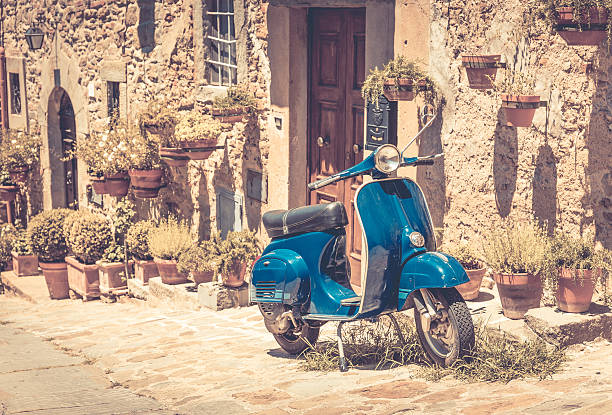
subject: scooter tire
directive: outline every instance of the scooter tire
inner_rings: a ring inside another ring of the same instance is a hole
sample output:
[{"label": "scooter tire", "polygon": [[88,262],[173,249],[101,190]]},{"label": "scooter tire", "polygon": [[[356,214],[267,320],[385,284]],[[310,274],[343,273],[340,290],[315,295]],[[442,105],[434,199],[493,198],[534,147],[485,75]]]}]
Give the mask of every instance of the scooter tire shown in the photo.
[{"label": "scooter tire", "polygon": [[428,333],[424,333],[423,327],[421,321],[421,317],[416,309],[414,309],[416,328],[419,340],[425,352],[425,357],[432,363],[444,367],[450,366],[459,359],[468,357],[472,351],[475,343],[475,336],[473,323],[469,309],[458,291],[454,288],[428,289],[438,301],[443,305],[448,317],[448,321],[454,332],[453,345],[450,351],[445,355],[435,350],[436,339]]},{"label": "scooter tire", "polygon": [[298,334],[292,330],[282,334],[273,334],[274,338],[284,351],[292,355],[298,355],[307,349],[314,346],[319,336],[319,327],[312,327],[304,323],[301,332]]}]

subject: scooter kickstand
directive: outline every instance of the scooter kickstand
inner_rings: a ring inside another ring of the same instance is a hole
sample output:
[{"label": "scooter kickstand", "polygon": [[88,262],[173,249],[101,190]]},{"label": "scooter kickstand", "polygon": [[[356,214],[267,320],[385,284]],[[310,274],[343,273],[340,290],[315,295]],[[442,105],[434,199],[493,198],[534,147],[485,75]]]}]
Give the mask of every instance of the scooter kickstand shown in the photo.
[{"label": "scooter kickstand", "polygon": [[341,372],[347,372],[348,368],[345,357],[344,352],[341,334],[341,330],[344,323],[345,322],[339,322],[337,329],[337,338],[339,354],[339,367]]},{"label": "scooter kickstand", "polygon": [[390,319],[395,329],[400,342],[403,348],[406,344],[406,342],[396,318],[391,314],[387,314]]}]

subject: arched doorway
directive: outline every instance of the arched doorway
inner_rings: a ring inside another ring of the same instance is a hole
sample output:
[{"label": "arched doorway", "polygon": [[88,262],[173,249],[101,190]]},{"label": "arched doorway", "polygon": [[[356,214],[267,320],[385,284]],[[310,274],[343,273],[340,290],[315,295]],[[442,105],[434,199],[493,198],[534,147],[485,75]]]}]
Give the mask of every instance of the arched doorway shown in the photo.
[{"label": "arched doorway", "polygon": [[49,97],[47,131],[49,150],[51,174],[51,190],[55,197],[54,205],[78,209],[78,177],[77,162],[75,158],[67,159],[71,154],[76,143],[76,129],[75,114],[72,103],[66,91],[62,88],[56,86]]}]

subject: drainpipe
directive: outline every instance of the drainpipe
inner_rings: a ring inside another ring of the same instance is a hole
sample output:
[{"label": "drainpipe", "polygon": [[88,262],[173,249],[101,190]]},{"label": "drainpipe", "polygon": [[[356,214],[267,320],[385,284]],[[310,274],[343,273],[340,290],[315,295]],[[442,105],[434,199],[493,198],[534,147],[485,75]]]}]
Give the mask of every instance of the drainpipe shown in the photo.
[{"label": "drainpipe", "polygon": [[4,47],[0,46],[0,119],[3,131],[4,130],[8,129],[8,98],[7,89],[6,66],[6,60],[5,51]]}]

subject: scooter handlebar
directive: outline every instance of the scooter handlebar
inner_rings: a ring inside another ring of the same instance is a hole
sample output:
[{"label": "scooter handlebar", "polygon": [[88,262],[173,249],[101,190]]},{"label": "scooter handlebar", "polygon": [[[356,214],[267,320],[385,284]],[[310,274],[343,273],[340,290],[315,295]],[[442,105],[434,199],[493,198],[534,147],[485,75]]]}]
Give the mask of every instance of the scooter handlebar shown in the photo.
[{"label": "scooter handlebar", "polygon": [[334,182],[338,180],[339,178],[338,176],[334,175],[329,177],[328,177],[308,184],[308,189],[312,191],[318,189]]}]

